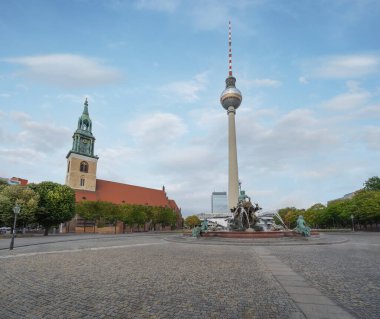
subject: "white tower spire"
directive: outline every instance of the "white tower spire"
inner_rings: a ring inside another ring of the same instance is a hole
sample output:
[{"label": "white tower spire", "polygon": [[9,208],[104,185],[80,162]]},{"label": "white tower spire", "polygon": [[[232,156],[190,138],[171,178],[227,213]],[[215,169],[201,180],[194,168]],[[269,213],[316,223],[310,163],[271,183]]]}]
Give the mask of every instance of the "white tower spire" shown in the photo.
[{"label": "white tower spire", "polygon": [[236,136],[235,119],[236,109],[240,106],[242,99],[241,93],[235,86],[236,78],[232,74],[232,46],[231,27],[231,23],[229,20],[229,75],[226,79],[226,89],[222,93],[220,100],[223,107],[227,110],[228,118],[228,150],[229,154],[228,161],[229,170],[228,187],[228,205],[230,209],[236,207],[238,203],[239,191],[238,165],[237,156]]}]

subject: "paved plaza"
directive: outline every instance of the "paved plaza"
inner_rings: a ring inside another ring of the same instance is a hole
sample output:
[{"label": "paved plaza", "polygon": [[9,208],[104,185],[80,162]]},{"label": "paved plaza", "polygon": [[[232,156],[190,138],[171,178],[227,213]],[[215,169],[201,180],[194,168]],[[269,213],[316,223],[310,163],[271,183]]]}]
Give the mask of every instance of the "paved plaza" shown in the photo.
[{"label": "paved plaza", "polygon": [[320,318],[380,318],[380,233],[322,234],[321,245],[283,245],[278,246],[269,241],[258,244],[242,243],[233,244],[214,241],[211,246],[201,239],[178,240],[178,234],[143,234],[121,235],[87,235],[16,238],[14,251],[8,251],[9,239],[0,239],[0,318]]}]

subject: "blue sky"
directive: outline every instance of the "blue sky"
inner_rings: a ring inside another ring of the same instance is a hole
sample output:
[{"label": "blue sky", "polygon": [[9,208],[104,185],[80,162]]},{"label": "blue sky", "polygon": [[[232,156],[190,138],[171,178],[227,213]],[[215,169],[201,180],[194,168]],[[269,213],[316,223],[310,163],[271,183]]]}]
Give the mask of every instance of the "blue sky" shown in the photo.
[{"label": "blue sky", "polygon": [[169,197],[175,199],[185,215],[210,211],[210,192],[227,190],[227,114],[218,101],[228,72],[228,20],[232,20],[233,54],[233,70],[244,99],[236,114],[239,172],[243,189],[266,210],[290,206],[306,208],[317,202],[323,203],[360,188],[365,180],[379,174],[380,150],[380,46],[377,33],[380,28],[380,2],[376,0],[293,1],[269,0],[214,1],[166,0],[124,1],[120,0],[0,1],[0,177],[24,177],[33,182],[48,180],[64,183],[67,153],[71,147],[73,133],[87,96],[96,139],[95,153],[99,155],[98,178],[155,188],[166,187]]}]

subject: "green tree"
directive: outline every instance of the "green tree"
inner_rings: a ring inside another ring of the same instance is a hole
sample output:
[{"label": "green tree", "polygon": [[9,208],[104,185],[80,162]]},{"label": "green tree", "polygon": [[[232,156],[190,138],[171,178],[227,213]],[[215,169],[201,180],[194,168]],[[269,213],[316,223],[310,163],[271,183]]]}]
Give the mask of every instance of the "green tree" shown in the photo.
[{"label": "green tree", "polygon": [[132,213],[133,208],[132,205],[128,204],[122,204],[119,206],[120,220],[122,221],[130,227],[132,228],[134,224]]},{"label": "green tree", "polygon": [[352,208],[351,212],[354,216],[357,223],[364,225],[371,224],[375,223],[377,225],[380,221],[380,191],[370,191],[362,190],[357,193],[352,199]]},{"label": "green tree", "polygon": [[326,208],[327,207],[320,203],[318,203],[313,205],[305,211],[304,216],[305,221],[313,228],[315,228],[319,227],[321,216],[324,212]]},{"label": "green tree", "polygon": [[163,226],[172,226],[174,225],[176,221],[176,217],[175,212],[171,209],[166,207],[162,207],[159,212],[159,220],[158,218],[159,223]]},{"label": "green tree", "polygon": [[8,184],[7,180],[6,180],[2,178],[0,178],[0,187],[4,186],[8,186]]},{"label": "green tree", "polygon": [[286,208],[282,208],[278,210],[278,214],[280,215],[283,220],[284,220],[284,219],[286,215],[289,211],[296,211],[298,210],[294,207],[284,207]]},{"label": "green tree", "polygon": [[192,216],[188,216],[185,220],[185,225],[191,228],[192,228],[200,224],[201,222],[199,218],[195,215],[190,215]]},{"label": "green tree", "polygon": [[299,210],[289,210],[285,216],[285,218],[283,219],[285,223],[290,229],[295,228],[297,224],[297,220],[299,215],[303,215],[303,211],[301,214]]},{"label": "green tree", "polygon": [[297,208],[293,207],[286,207],[281,209],[280,210],[279,208],[278,213],[281,217],[285,223],[288,228],[292,228],[296,227],[296,222],[299,215],[303,215],[304,211],[305,210],[298,210]]},{"label": "green tree", "polygon": [[94,233],[95,231],[95,224],[97,220],[99,217],[99,210],[98,205],[99,207],[98,201],[83,201],[76,203],[75,210],[78,215],[83,219],[83,223],[84,231],[86,231],[86,226],[90,225],[94,225]]},{"label": "green tree", "polygon": [[97,217],[97,211],[96,213],[97,208],[96,206],[97,202],[91,201],[82,201],[75,204],[75,210],[78,215],[85,220],[91,221],[95,221]]},{"label": "green tree", "polygon": [[146,212],[148,208],[147,207],[147,206],[140,205],[122,204],[119,208],[119,216],[120,220],[124,222],[126,224],[131,228],[136,225],[138,226],[138,230],[140,231],[140,226],[143,226],[146,222],[150,221],[147,213]]},{"label": "green tree", "polygon": [[17,217],[17,225],[27,226],[29,224],[34,222],[35,218],[35,212],[37,211],[39,199],[39,195],[30,188],[28,187],[16,185],[11,185],[4,187],[0,188],[0,216],[1,224],[9,226],[12,226],[14,218],[13,208],[17,203],[21,209],[19,214]]},{"label": "green tree", "polygon": [[155,230],[156,230],[157,223],[158,225],[160,221],[160,212],[162,208],[160,207],[154,206],[156,207],[152,207],[151,212],[151,219],[154,231]]},{"label": "green tree", "polygon": [[324,227],[329,228],[334,227],[332,228],[344,227],[347,225],[348,217],[351,213],[352,208],[350,199],[342,199],[340,200],[336,200],[328,203],[326,209],[323,213],[321,217],[321,223]]},{"label": "green tree", "polygon": [[364,183],[364,189],[368,191],[380,191],[380,178],[378,176],[374,176],[370,178]]},{"label": "green tree", "polygon": [[75,193],[73,189],[68,186],[52,182],[40,182],[42,183],[30,185],[32,189],[39,194],[39,198],[38,209],[35,215],[36,222],[37,222],[45,228],[44,236],[47,236],[50,228],[51,227],[67,221],[73,218],[75,214]]},{"label": "green tree", "polygon": [[114,227],[114,231],[116,235],[116,230],[117,222],[121,219],[121,215],[119,205],[115,204],[111,202],[102,202],[101,205],[101,209],[103,217],[106,223],[112,224]]},{"label": "green tree", "polygon": [[135,225],[136,223],[138,227],[138,231],[140,231],[140,226],[143,226],[148,220],[147,214],[146,214],[144,206],[140,205],[133,205],[132,210],[131,216],[134,223]]}]

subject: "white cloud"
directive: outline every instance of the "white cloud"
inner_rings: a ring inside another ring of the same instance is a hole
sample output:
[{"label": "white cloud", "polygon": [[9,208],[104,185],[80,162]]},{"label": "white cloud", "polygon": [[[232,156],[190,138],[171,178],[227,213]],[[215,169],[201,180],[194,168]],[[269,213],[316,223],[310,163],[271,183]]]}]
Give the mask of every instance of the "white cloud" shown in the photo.
[{"label": "white cloud", "polygon": [[15,163],[26,164],[32,166],[46,158],[46,154],[31,148],[18,148],[14,149],[8,148],[0,148],[0,158],[2,158],[8,162],[13,164]]},{"label": "white cloud", "polygon": [[363,133],[362,134],[362,138],[364,143],[366,143],[369,149],[377,151],[380,151],[380,128],[375,126],[370,126],[366,128],[365,128]]},{"label": "white cloud", "polygon": [[323,107],[330,110],[340,111],[351,110],[356,110],[363,109],[371,98],[371,94],[367,91],[360,88],[359,83],[355,81],[349,81],[346,83],[348,90],[348,92],[341,94],[337,95],[329,100],[322,103]]},{"label": "white cloud", "polygon": [[313,71],[311,72],[315,76],[325,78],[356,78],[364,76],[370,74],[379,72],[380,61],[380,57],[376,55],[372,54],[352,54],[350,55],[339,55],[321,58],[313,62],[313,65],[319,65],[316,67],[312,66]]},{"label": "white cloud", "polygon": [[100,60],[83,56],[70,54],[53,54],[49,55],[30,56],[7,58],[2,60],[11,63],[21,65],[25,68],[17,73],[31,80],[67,88],[81,88],[113,83],[121,79],[121,74],[115,69],[104,65]]},{"label": "white cloud", "polygon": [[165,147],[172,142],[177,140],[187,131],[187,127],[179,116],[169,113],[156,113],[146,115],[136,118],[127,124],[127,130],[136,140],[138,144],[144,147],[153,148],[151,147],[160,148]]},{"label": "white cloud", "polygon": [[338,147],[340,139],[339,135],[330,125],[329,121],[322,121],[315,113],[310,110],[304,109],[295,109],[283,115],[277,114],[278,120],[271,124],[260,124],[256,119],[254,112],[246,112],[243,118],[239,118],[237,125],[240,144],[240,149],[243,150],[245,155],[241,162],[245,165],[260,168],[263,172],[286,171],[301,160],[303,160],[311,154],[320,154]]},{"label": "white cloud", "polygon": [[356,109],[362,107],[368,101],[369,97],[370,96],[368,92],[349,92],[351,93],[346,93],[338,95],[323,104],[323,106],[327,109],[340,111]]},{"label": "white cloud", "polygon": [[159,92],[165,96],[186,102],[193,102],[199,100],[199,93],[203,91],[207,88],[208,81],[206,72],[198,74],[192,79],[187,81],[178,81],[169,83],[158,88]]},{"label": "white cloud", "polygon": [[70,139],[71,133],[69,129],[52,124],[47,124],[38,122],[31,119],[29,115],[23,112],[14,112],[11,117],[17,125],[21,126],[21,130],[13,136],[15,143],[18,147],[27,147],[42,153],[50,153],[54,152],[62,147],[67,146],[67,143]]},{"label": "white cloud", "polygon": [[126,172],[126,164],[131,163],[139,162],[140,158],[138,158],[136,150],[129,147],[124,146],[120,146],[115,145],[114,147],[109,147],[96,149],[95,153],[99,155],[100,157],[98,168],[98,178],[104,178],[105,176],[109,180],[120,182],[126,177],[129,179],[131,179],[130,173],[128,176],[121,176],[120,172]]},{"label": "white cloud", "polygon": [[365,118],[376,119],[376,118],[380,119],[380,103],[376,104],[374,104],[368,105],[362,108],[361,108],[354,113],[355,118]]}]

